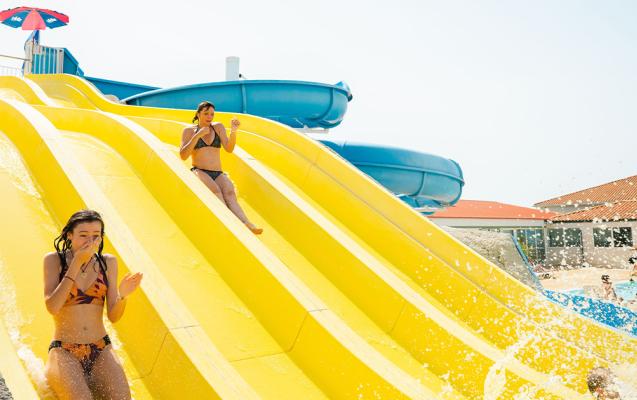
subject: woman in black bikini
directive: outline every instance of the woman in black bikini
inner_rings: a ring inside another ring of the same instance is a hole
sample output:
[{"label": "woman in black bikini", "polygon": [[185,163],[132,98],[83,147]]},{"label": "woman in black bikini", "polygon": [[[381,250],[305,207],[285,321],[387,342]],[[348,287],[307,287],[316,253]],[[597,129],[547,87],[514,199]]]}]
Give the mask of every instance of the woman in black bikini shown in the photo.
[{"label": "woman in black bikini", "polygon": [[54,241],[56,251],[47,254],[44,258],[44,287],[46,308],[54,316],[55,328],[54,338],[49,347],[49,355],[46,367],[47,380],[59,399],[90,400],[95,393],[97,398],[120,399],[131,399],[130,389],[121,364],[113,350],[102,320],[104,303],[107,307],[107,316],[112,323],[120,319],[125,309],[126,299],[140,284],[143,277],[141,273],[127,274],[117,287],[117,260],[114,256],[102,253],[103,245],[104,225],[100,215],[95,211],[83,210],[73,214],[59,236]]},{"label": "woman in black bikini", "polygon": [[263,230],[251,223],[238,203],[234,186],[231,181],[221,168],[220,150],[222,146],[228,152],[232,152],[236,144],[236,132],[240,124],[236,118],[231,121],[231,132],[227,136],[225,128],[221,123],[212,122],[215,110],[213,103],[205,101],[200,103],[193,121],[198,123],[194,126],[185,128],[182,134],[182,142],[180,150],[180,157],[185,160],[192,155],[192,170],[199,179],[255,234],[261,234]]}]

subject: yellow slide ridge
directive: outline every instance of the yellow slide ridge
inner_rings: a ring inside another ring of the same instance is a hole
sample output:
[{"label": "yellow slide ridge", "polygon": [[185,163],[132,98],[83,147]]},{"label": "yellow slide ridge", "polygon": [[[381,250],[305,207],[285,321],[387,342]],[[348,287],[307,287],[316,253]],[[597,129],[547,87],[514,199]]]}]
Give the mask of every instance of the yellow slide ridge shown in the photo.
[{"label": "yellow slide ridge", "polygon": [[[15,349],[7,365],[21,365],[20,374],[7,385],[49,396],[41,373],[53,325],[43,306],[40,262],[61,224],[75,210],[88,206],[102,212],[106,222],[108,251],[118,255],[123,268],[146,273],[141,292],[130,302],[123,320],[111,327],[136,398],[331,398],[510,399],[514,398],[565,399],[588,398],[585,377],[594,366],[636,366],[635,339],[602,326],[548,302],[437,228],[359,171],[316,142],[280,124],[244,114],[234,154],[223,153],[223,164],[237,186],[239,201],[253,221],[266,229],[263,235],[255,238],[193,174],[177,155],[181,131],[194,114],[190,111],[127,106],[109,101],[83,79],[66,75],[33,75],[26,78],[0,77],[1,187],[10,195],[2,216],[18,231],[6,231],[0,241],[0,285],[15,296],[0,297],[6,331],[13,335],[0,335],[0,349]],[[623,367],[623,379],[636,385],[634,371]],[[227,125],[233,114],[216,113],[216,119]],[[24,251],[26,241],[38,248]]]}]

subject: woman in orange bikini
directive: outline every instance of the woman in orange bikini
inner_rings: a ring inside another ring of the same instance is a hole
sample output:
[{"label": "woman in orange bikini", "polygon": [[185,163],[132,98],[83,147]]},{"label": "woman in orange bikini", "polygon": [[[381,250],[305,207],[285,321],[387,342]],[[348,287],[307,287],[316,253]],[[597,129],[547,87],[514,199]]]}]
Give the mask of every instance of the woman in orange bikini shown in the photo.
[{"label": "woman in orange bikini", "polygon": [[262,234],[262,229],[255,226],[247,217],[238,202],[234,186],[228,176],[223,172],[221,167],[220,150],[222,146],[229,154],[233,151],[236,144],[236,131],[241,123],[236,119],[232,119],[230,135],[227,135],[225,128],[221,123],[212,122],[214,116],[215,108],[212,103],[205,101],[200,103],[193,121],[198,124],[183,129],[180,151],[180,157],[185,160],[192,155],[192,171],[254,234]]},{"label": "woman in orange bikini", "polygon": [[117,399],[131,399],[130,389],[121,364],[113,350],[102,320],[104,304],[107,308],[107,316],[111,322],[119,321],[124,311],[127,297],[139,286],[143,277],[141,273],[127,274],[117,287],[118,262],[114,256],[102,253],[103,246],[104,224],[100,215],[95,211],[83,210],[73,214],[54,243],[56,251],[47,254],[44,258],[44,287],[46,308],[53,315],[55,326],[54,338],[49,347],[49,356],[46,367],[46,375],[49,383],[59,399],[88,400],[95,394],[100,398]]}]

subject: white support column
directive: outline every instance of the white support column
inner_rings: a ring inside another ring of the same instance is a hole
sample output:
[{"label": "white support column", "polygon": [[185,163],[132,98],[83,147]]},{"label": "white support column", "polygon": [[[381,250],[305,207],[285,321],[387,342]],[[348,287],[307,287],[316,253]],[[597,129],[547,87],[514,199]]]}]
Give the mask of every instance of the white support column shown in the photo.
[{"label": "white support column", "polygon": [[240,76],[239,68],[240,62],[240,58],[235,56],[227,56],[226,59],[226,81],[230,81],[239,80]]}]

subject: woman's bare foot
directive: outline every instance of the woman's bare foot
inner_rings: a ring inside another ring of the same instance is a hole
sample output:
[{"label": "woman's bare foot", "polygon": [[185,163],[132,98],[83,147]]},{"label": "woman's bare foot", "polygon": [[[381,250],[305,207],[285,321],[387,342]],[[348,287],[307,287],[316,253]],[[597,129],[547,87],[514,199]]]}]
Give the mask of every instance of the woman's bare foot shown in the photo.
[{"label": "woman's bare foot", "polygon": [[244,223],[253,234],[258,235],[262,233],[264,229],[256,227],[255,225],[250,222],[245,222],[247,223]]}]

